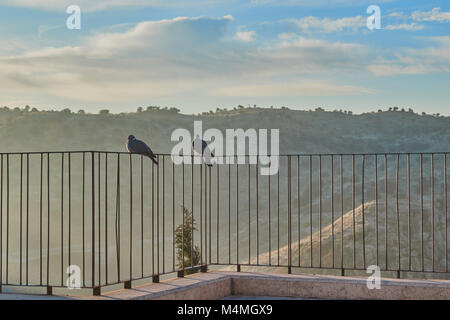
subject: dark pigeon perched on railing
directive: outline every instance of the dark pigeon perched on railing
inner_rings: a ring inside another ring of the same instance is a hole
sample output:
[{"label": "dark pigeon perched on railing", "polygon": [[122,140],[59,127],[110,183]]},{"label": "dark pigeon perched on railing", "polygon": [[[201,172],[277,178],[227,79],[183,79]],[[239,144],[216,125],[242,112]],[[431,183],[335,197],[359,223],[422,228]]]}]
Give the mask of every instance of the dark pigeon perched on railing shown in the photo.
[{"label": "dark pigeon perched on railing", "polygon": [[148,156],[157,166],[158,162],[155,155],[150,148],[146,143],[140,140],[136,139],[134,135],[129,135],[128,140],[126,145],[128,152]]},{"label": "dark pigeon perched on railing", "polygon": [[211,158],[213,158],[216,156],[211,151],[209,148],[207,143],[197,135],[195,139],[192,143],[192,147],[194,151],[203,156],[207,165],[210,167],[212,166],[211,162]]}]

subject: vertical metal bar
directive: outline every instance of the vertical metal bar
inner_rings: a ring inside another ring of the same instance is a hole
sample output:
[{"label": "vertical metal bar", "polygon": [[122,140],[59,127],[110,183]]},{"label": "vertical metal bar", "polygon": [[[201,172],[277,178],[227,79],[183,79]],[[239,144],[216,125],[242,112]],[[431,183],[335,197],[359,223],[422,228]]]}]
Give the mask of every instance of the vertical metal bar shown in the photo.
[{"label": "vertical metal bar", "polygon": [[163,242],[163,273],[165,273],[166,269],[166,263],[165,265],[166,257],[166,246],[165,248],[166,240],[166,223],[165,225],[166,217],[166,172],[165,168],[166,164],[166,159],[164,155],[162,157],[162,167],[163,173],[162,171],[163,181],[163,191],[162,189],[163,197],[162,202],[163,210],[163,239],[162,244]]},{"label": "vertical metal bar", "polygon": [[[157,238],[156,245],[157,250],[156,253],[157,253],[156,258],[157,265],[158,267],[156,269],[159,277],[159,271],[160,261],[159,263],[160,254],[159,250],[160,246],[159,244],[161,239],[160,240],[159,231],[159,165],[156,168],[156,240]],[[157,156],[158,162],[159,163],[159,156]]]},{"label": "vertical metal bar", "polygon": [[278,236],[277,243],[277,247],[278,245],[277,252],[277,266],[280,266],[280,173],[278,170],[277,179],[277,238]]},{"label": "vertical metal bar", "polygon": [[50,260],[50,225],[50,174],[50,153],[47,153],[47,266],[46,275],[47,283],[47,287],[51,286],[50,285],[50,276],[49,272]]},{"label": "vertical metal bar", "polygon": [[129,255],[130,259],[129,266],[129,280],[131,281],[133,278],[133,266],[132,262],[133,256],[133,225],[133,187],[132,160],[132,155],[130,152],[129,159],[129,172],[130,194],[130,224],[129,228],[130,234]]},{"label": "vertical metal bar", "polygon": [[10,283],[9,282],[9,276],[8,278],[9,272],[9,223],[9,154],[6,155],[7,175],[7,210],[6,223],[7,227],[6,234],[6,284]]},{"label": "vertical metal bar", "polygon": [[250,193],[251,187],[251,181],[250,162],[248,165],[248,264],[251,264],[251,191]]},{"label": "vertical metal bar", "polygon": [[344,226],[343,222],[344,218],[344,206],[343,185],[343,156],[341,153],[340,158],[340,191],[341,211],[341,269],[344,270]]},{"label": "vertical metal bar", "polygon": [[195,266],[194,265],[193,256],[194,249],[193,251],[194,245],[194,156],[192,156],[191,159],[191,208],[192,212],[191,229],[191,244],[190,248],[191,262],[191,267]]},{"label": "vertical metal bar", "polygon": [[385,257],[386,269],[387,271],[389,267],[388,264],[388,220],[387,222],[388,216],[388,175],[387,158],[387,154],[385,154],[384,157],[385,178]]},{"label": "vertical metal bar", "polygon": [[269,244],[269,265],[272,265],[272,261],[271,256],[272,252],[271,245],[271,175],[269,175],[268,190],[268,212],[269,224],[268,228]]},{"label": "vertical metal bar", "polygon": [[99,286],[101,286],[101,256],[101,168],[100,153],[97,154],[98,164],[98,261],[99,269],[98,273],[99,275],[98,279],[99,283]]},{"label": "vertical metal bar", "polygon": [[152,189],[151,193],[152,203],[152,218],[151,222],[152,240],[152,275],[155,276],[155,230],[154,223],[155,219],[154,214],[154,210],[155,206],[154,195],[155,184],[154,180],[154,169],[155,165],[152,161]]},{"label": "vertical metal bar", "polygon": [[356,228],[355,219],[355,156],[353,153],[352,158],[352,208],[353,228],[353,267],[355,270],[356,266],[356,233],[355,226]]},{"label": "vertical metal bar", "polygon": [[162,199],[162,214],[163,224],[162,229],[163,227],[162,236],[163,239],[162,244],[163,255],[162,268],[164,274],[165,272],[165,256],[166,258],[165,251],[165,157],[163,154],[162,159],[162,194],[163,192]]},{"label": "vertical metal bar", "polygon": [[312,184],[312,157],[310,154],[309,159],[309,191],[310,203],[309,207],[310,211],[309,223],[310,229],[310,267],[314,266],[313,265],[313,250],[312,231]]},{"label": "vertical metal bar", "polygon": [[[157,191],[157,210],[156,214],[157,226],[157,274],[159,277],[160,271],[160,224],[159,220],[160,210],[159,203],[160,205],[159,186],[160,182],[159,169],[159,164],[156,168],[157,172],[157,181],[156,185]],[[157,157],[159,163],[159,158],[157,155]]]},{"label": "vertical metal bar", "polygon": [[297,205],[298,225],[298,260],[299,268],[301,265],[301,249],[300,245],[301,241],[301,192],[300,188],[301,184],[300,163],[300,156],[297,156]]},{"label": "vertical metal bar", "polygon": [[61,214],[60,235],[61,245],[61,280],[60,285],[63,286],[64,282],[63,277],[64,279],[64,153],[62,153],[61,156],[61,203],[60,201],[61,208],[60,206]]},{"label": "vertical metal bar", "polygon": [[258,161],[256,164],[256,249],[257,265],[259,265],[259,170]]},{"label": "vertical metal bar", "polygon": [[322,157],[323,156],[319,155],[319,263],[320,269],[322,266]]},{"label": "vertical metal bar", "polygon": [[108,233],[108,177],[108,153],[105,153],[105,187],[104,191],[105,211],[105,284],[108,285]]},{"label": "vertical metal bar", "polygon": [[[43,199],[43,155],[41,152],[40,157],[40,195],[39,216],[39,239],[40,247],[39,245],[40,257],[40,266],[39,270],[40,278],[39,283],[41,287],[43,284],[42,280],[43,270],[43,220],[42,215],[43,203],[42,205]],[[3,155],[2,157],[2,176],[3,174]],[[2,186],[3,182],[3,178],[1,178],[1,181],[0,183]],[[1,212],[1,207],[0,210]]]},{"label": "vertical metal bar", "polygon": [[[231,166],[229,161],[228,166],[228,235],[229,243],[228,254],[229,252],[228,259],[228,264],[231,264]],[[227,160],[229,159],[228,157]]]},{"label": "vertical metal bar", "polygon": [[185,165],[183,160],[182,167],[182,243],[181,249],[182,253],[182,268],[181,268],[184,272],[185,264],[184,242],[185,236],[184,232],[185,226],[185,218],[184,214],[185,206]]},{"label": "vertical metal bar", "polygon": [[203,261],[204,261],[203,256],[204,252],[203,245],[203,164],[201,163],[199,167],[200,169],[200,199],[199,203],[200,209],[200,254],[200,260],[202,265],[204,264]]},{"label": "vertical metal bar", "polygon": [[71,230],[71,154],[69,151],[68,156],[68,218],[69,222],[68,229],[69,234],[68,235],[68,264],[70,267],[71,263],[71,235],[72,237]]},{"label": "vertical metal bar", "polygon": [[287,173],[288,175],[287,179],[288,187],[288,195],[287,200],[288,198],[288,263],[289,271],[288,271],[290,274],[290,268],[292,265],[292,254],[291,249],[292,251],[291,244],[292,237],[291,232],[291,156],[288,156],[288,168]]},{"label": "vertical metal bar", "polygon": [[205,192],[204,199],[204,206],[205,210],[204,213],[204,230],[205,236],[204,234],[205,250],[205,264],[208,265],[208,252],[210,248],[208,248],[208,224],[207,219],[208,205],[207,201],[208,199],[207,188],[208,184],[207,175],[207,165],[204,166],[205,185],[204,192]]},{"label": "vertical metal bar", "polygon": [[409,271],[413,270],[412,269],[411,260],[411,240],[412,242],[411,235],[411,186],[410,179],[411,175],[410,173],[411,169],[410,162],[410,155],[408,152],[407,158],[408,164],[407,162],[408,186],[408,261]]},{"label": "vertical metal bar", "polygon": [[398,271],[401,270],[401,251],[400,232],[400,228],[399,207],[399,154],[397,154],[396,161],[396,206],[397,226],[397,233],[398,253]]},{"label": "vertical metal bar", "polygon": [[19,269],[19,273],[20,285],[22,285],[22,266],[23,254],[22,250],[23,244],[22,245],[23,235],[23,208],[22,204],[23,184],[23,155],[21,152],[20,157],[20,185],[19,194],[20,200],[19,221],[20,227],[19,231],[20,239],[20,244]]},{"label": "vertical metal bar", "polygon": [[82,258],[83,268],[83,287],[86,287],[86,282],[85,271],[86,267],[85,260],[85,152],[83,152],[82,157],[82,248],[83,254]]},{"label": "vertical metal bar", "polygon": [[332,266],[334,269],[335,265],[335,260],[334,255],[335,257],[334,250],[335,243],[334,224],[334,157],[335,156],[331,155],[331,218],[332,238]]},{"label": "vertical metal bar", "polygon": [[[216,262],[219,263],[219,240],[220,236],[219,231],[220,212],[219,201],[220,196],[219,195],[219,180],[220,180],[219,176],[220,176],[219,170],[219,166],[217,163],[217,178],[216,182],[217,188],[217,200],[216,198],[217,205],[216,212],[217,210],[216,217],[217,220],[216,223]],[[192,247],[191,249],[191,255],[192,255]],[[191,256],[191,260],[192,260],[192,256]]]},{"label": "vertical metal bar", "polygon": [[376,265],[379,265],[379,240],[378,242],[379,234],[379,215],[378,194],[378,155],[375,155],[374,163],[375,167],[375,193],[376,221]]},{"label": "vertical metal bar", "polygon": [[[175,164],[172,160],[172,245],[173,268],[174,272],[176,267],[175,261],[176,259],[175,252],[175,244],[176,240],[175,235]],[[153,202],[152,205],[153,207]]]},{"label": "vertical metal bar", "polygon": [[94,152],[91,152],[91,184],[92,182],[91,191],[91,201],[92,201],[91,205],[92,233],[91,256],[92,254],[92,270],[91,274],[92,280],[92,286],[94,289],[95,285],[95,232],[95,169],[94,164],[95,160],[94,156]]},{"label": "vertical metal bar", "polygon": [[212,211],[211,209],[212,203],[211,199],[213,198],[211,197],[212,191],[212,183],[211,176],[212,176],[211,172],[211,168],[210,166],[208,170],[209,172],[209,186],[208,184],[209,192],[209,208],[208,212],[209,220],[209,225],[208,229],[209,233],[209,262],[211,265],[212,246],[211,235],[212,231],[211,220]]},{"label": "vertical metal bar", "polygon": [[117,269],[117,274],[118,282],[122,281],[121,280],[120,263],[121,262],[120,255],[121,244],[120,235],[120,228],[121,224],[120,219],[120,198],[121,200],[120,191],[120,153],[118,153],[117,156],[117,176],[116,197],[116,247]]},{"label": "vertical metal bar", "polygon": [[[236,264],[239,265],[239,166],[237,160],[237,155],[236,157]],[[206,206],[205,209],[206,211]],[[206,219],[205,222],[206,224]]]},{"label": "vertical metal bar", "polygon": [[362,212],[362,226],[363,232],[362,236],[363,248],[363,265],[365,270],[366,268],[366,262],[365,241],[365,155],[363,155],[362,158],[362,175],[361,192]]},{"label": "vertical metal bar", "polygon": [[423,196],[423,155],[421,152],[420,157],[420,184],[421,204],[421,247],[422,265],[422,271],[424,271],[424,215]]},{"label": "vertical metal bar", "polygon": [[431,194],[432,212],[432,270],[434,273],[435,269],[435,263],[434,259],[435,255],[435,228],[434,224],[435,208],[434,200],[435,196],[434,185],[434,154],[431,154],[431,190],[432,196]]},{"label": "vertical metal bar", "polygon": [[1,154],[0,157],[0,247],[1,251],[0,256],[0,293],[1,291],[1,287],[3,283],[3,169],[4,171],[3,164],[3,154]]},{"label": "vertical metal bar", "polygon": [[145,277],[144,276],[144,202],[144,188],[143,184],[144,184],[143,178],[144,176],[144,172],[143,155],[141,155],[140,158],[140,188],[140,196],[141,216],[141,278]]},{"label": "vertical metal bar", "polygon": [[26,285],[30,284],[29,283],[29,155],[27,152],[27,161],[26,159],[27,169],[26,183],[27,185],[26,190],[27,194],[26,199],[26,249]]},{"label": "vertical metal bar", "polygon": [[448,193],[447,186],[448,188],[447,181],[447,154],[444,154],[444,193],[445,191],[444,198],[444,204],[445,224],[445,254],[446,252],[445,261],[445,269],[447,273],[448,271],[448,224],[447,199]]}]

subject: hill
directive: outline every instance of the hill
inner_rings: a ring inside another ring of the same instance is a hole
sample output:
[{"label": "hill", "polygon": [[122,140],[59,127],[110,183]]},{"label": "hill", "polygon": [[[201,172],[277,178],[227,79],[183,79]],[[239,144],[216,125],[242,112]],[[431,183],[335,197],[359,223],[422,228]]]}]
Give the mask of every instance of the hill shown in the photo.
[{"label": "hill", "polygon": [[450,146],[450,117],[420,115],[404,111],[389,111],[356,115],[347,112],[305,111],[282,109],[238,108],[234,110],[213,112],[200,115],[187,115],[179,113],[179,109],[165,109],[149,107],[146,111],[116,114],[111,114],[104,111],[100,114],[74,113],[67,109],[62,111],[38,111],[34,109],[10,109],[5,107],[0,110],[0,133],[3,138],[0,142],[2,152],[88,150],[125,151],[124,145],[128,135],[132,134],[150,143],[155,152],[169,153],[174,145],[170,140],[171,132],[177,128],[185,128],[192,131],[194,119],[203,121],[203,129],[216,128],[223,130],[230,128],[280,129],[280,153],[317,153],[408,152],[447,151]]}]

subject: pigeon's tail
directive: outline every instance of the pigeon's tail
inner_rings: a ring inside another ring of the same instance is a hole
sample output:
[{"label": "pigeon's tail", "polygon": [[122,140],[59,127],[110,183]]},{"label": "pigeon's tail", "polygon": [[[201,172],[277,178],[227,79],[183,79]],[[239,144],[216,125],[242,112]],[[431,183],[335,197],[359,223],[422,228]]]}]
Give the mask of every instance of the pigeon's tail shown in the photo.
[{"label": "pigeon's tail", "polygon": [[157,165],[158,165],[158,162],[155,155],[152,154],[152,155],[149,154],[147,155],[153,162],[154,163]]}]

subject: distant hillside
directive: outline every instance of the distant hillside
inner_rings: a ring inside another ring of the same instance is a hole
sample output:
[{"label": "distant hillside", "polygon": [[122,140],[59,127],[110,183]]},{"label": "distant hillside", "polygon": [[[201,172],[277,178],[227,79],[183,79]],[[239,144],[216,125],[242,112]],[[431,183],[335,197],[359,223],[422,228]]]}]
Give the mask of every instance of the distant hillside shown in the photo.
[{"label": "distant hillside", "polygon": [[200,115],[188,115],[180,114],[178,109],[161,109],[153,107],[133,113],[110,114],[105,111],[100,114],[73,113],[69,110],[59,111],[38,111],[30,108],[13,110],[5,107],[0,110],[0,133],[2,137],[0,147],[3,152],[26,151],[79,150],[99,150],[124,151],[124,144],[128,135],[133,134],[150,143],[155,152],[170,152],[173,144],[170,140],[171,132],[177,128],[193,129],[193,120],[202,120],[204,130],[213,127],[223,130],[227,128],[280,128],[280,153],[342,152],[381,152],[448,151],[450,146],[450,117],[420,115],[405,111],[389,111],[354,115],[345,112],[307,111],[298,111],[286,109],[236,108],[230,111],[221,110]]}]

